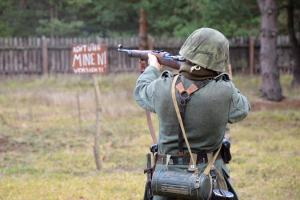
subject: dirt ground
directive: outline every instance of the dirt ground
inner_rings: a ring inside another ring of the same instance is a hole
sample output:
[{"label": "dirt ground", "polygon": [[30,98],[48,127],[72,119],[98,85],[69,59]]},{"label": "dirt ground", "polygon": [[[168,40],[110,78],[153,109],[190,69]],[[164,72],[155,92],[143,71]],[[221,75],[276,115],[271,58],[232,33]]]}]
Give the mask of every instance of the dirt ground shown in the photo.
[{"label": "dirt ground", "polygon": [[285,109],[300,109],[300,99],[289,99],[285,98],[285,99],[279,102],[272,102],[265,100],[256,100],[252,102],[251,103],[252,111],[269,110],[280,109],[284,110]]}]

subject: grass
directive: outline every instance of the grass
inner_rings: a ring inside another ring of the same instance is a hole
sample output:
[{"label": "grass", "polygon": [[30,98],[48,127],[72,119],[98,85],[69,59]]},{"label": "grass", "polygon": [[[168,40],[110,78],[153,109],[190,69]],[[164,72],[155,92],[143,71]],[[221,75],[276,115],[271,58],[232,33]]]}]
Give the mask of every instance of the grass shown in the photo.
[{"label": "grass", "polygon": [[[142,172],[145,164],[145,155],[151,142],[146,123],[144,111],[137,106],[133,99],[132,94],[137,74],[124,74],[98,78],[102,94],[101,103],[103,110],[101,139],[100,143],[101,159],[103,163],[103,168],[100,172],[96,171],[92,152],[95,115],[95,109],[93,83],[89,77],[67,76],[3,78],[0,82],[0,200],[20,200],[51,199],[73,200],[120,199],[125,200],[142,199],[145,177]],[[230,165],[234,184],[239,194],[241,199],[279,200],[290,199],[298,199],[300,195],[300,112],[300,108],[280,108],[256,110],[250,113],[247,119],[240,123],[231,125],[232,148],[233,160]],[[248,96],[251,102],[260,101],[258,90],[260,82],[259,77],[237,76],[234,83]],[[289,99],[300,100],[300,89],[290,89],[289,84],[291,80],[291,76],[283,75],[281,79],[284,95]],[[77,95],[79,95],[81,111],[81,121],[78,116]],[[156,131],[158,124],[154,117]]]}]

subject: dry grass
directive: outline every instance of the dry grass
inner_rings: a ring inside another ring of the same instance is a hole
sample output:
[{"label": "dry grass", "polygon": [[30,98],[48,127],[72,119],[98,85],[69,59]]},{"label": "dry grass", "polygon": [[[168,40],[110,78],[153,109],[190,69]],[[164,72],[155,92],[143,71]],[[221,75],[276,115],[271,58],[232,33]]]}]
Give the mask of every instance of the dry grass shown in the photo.
[{"label": "dry grass", "polygon": [[[142,199],[145,178],[142,172],[145,162],[145,154],[148,150],[150,139],[143,110],[138,107],[132,97],[136,74],[125,74],[98,78],[102,94],[101,103],[103,107],[101,142],[100,148],[103,162],[103,168],[101,172],[96,172],[92,152],[95,111],[94,95],[92,80],[88,77],[71,76],[39,77],[21,77],[9,79],[5,78],[0,81],[0,200],[61,199],[65,200],[128,199]],[[234,158],[231,164],[232,174],[237,190],[242,199],[255,199],[270,200],[297,199],[300,195],[300,150],[300,115],[299,108],[292,108],[276,107],[271,110],[264,108],[251,113],[245,121],[231,126],[233,145],[232,149]],[[236,85],[253,101],[259,101],[259,94],[257,90],[260,80],[256,77],[239,76],[235,78]],[[283,76],[282,80],[284,95],[289,99],[300,100],[300,90],[291,90],[288,86],[291,76]],[[81,107],[81,127],[79,122],[76,97],[78,93],[80,97]]]}]

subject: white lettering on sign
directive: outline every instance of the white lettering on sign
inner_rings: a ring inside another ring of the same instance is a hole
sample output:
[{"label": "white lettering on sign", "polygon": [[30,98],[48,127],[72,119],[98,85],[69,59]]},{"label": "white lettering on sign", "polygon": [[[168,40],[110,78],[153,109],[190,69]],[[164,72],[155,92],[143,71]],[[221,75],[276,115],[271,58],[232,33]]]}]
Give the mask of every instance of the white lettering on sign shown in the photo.
[{"label": "white lettering on sign", "polygon": [[93,54],[91,53],[87,54],[82,54],[83,66],[86,66],[95,65],[93,61]]},{"label": "white lettering on sign", "polygon": [[72,47],[72,66],[75,73],[103,73],[107,72],[107,47],[99,44],[89,44],[87,45],[83,44],[85,45],[80,45]]},{"label": "white lettering on sign", "polygon": [[100,65],[105,65],[106,63],[106,59],[107,61],[106,56],[106,52],[101,53],[103,54],[97,54],[97,64]]},{"label": "white lettering on sign", "polygon": [[73,59],[72,66],[76,66],[77,65],[81,66],[82,64],[81,59],[81,55],[79,54],[75,54],[73,57]]}]

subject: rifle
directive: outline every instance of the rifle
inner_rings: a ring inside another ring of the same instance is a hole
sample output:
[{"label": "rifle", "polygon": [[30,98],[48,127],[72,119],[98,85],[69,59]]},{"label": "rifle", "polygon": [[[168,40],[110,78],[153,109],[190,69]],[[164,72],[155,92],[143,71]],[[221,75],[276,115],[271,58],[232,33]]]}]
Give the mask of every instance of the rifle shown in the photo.
[{"label": "rifle", "polygon": [[175,56],[165,51],[161,50],[140,50],[130,49],[122,48],[124,47],[120,44],[119,43],[117,50],[120,52],[125,52],[130,57],[139,58],[142,60],[147,60],[148,58],[148,53],[150,53],[156,56],[158,60],[158,62],[162,65],[170,67],[176,70],[179,70],[181,63],[185,62],[185,59],[181,56],[177,55]]},{"label": "rifle", "polygon": [[151,183],[153,171],[151,160],[151,154],[149,153],[146,155],[147,161],[146,169],[144,171],[145,174],[147,174],[147,180],[146,180],[144,196],[143,200],[152,200],[153,198],[152,190],[151,187]]}]

